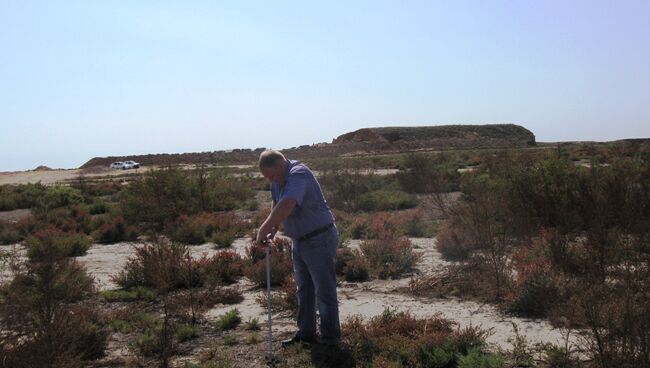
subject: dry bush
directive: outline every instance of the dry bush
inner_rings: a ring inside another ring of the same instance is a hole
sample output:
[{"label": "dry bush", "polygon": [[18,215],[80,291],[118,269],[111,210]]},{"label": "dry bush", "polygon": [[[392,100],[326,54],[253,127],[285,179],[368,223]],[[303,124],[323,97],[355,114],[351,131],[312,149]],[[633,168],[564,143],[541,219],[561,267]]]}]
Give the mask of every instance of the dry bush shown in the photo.
[{"label": "dry bush", "polygon": [[170,242],[160,237],[151,242],[135,248],[135,255],[130,257],[124,269],[117,275],[112,280],[123,288],[143,286],[165,291],[181,288],[186,288],[200,285],[202,281],[200,272],[193,272],[191,279],[188,273],[192,268],[187,266],[188,259],[191,259],[187,245]]},{"label": "dry bush", "polygon": [[408,238],[395,236],[390,233],[385,233],[387,234],[376,239],[361,241],[360,247],[367,262],[371,274],[382,279],[401,277],[404,273],[412,270],[420,258],[420,255],[414,252],[411,242]]},{"label": "dry bush", "polygon": [[454,216],[442,224],[442,225],[436,237],[436,248],[441,254],[443,259],[450,261],[461,261],[466,260],[470,257],[472,250],[478,247],[475,241],[469,236],[469,232],[466,231],[463,225],[461,216]]},{"label": "dry bush", "polygon": [[493,300],[494,292],[492,282],[484,276],[490,272],[485,264],[480,261],[475,260],[462,263],[449,265],[439,270],[433,274],[420,274],[412,278],[409,282],[408,290],[414,295],[438,298],[450,297],[450,296],[479,299],[483,301]]}]

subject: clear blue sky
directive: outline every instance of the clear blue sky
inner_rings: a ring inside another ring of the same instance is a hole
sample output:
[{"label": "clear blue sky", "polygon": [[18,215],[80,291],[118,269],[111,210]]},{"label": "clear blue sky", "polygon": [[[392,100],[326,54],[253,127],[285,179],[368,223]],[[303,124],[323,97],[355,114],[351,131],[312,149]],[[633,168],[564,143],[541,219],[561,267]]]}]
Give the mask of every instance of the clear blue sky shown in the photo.
[{"label": "clear blue sky", "polygon": [[282,148],[332,140],[337,135],[364,127],[485,123],[518,123],[535,132],[538,141],[603,140],[650,136],[650,1],[536,1],[244,1],[0,1],[0,171],[30,169],[42,164],[52,167],[77,167],[93,156],[208,151],[225,149],[267,147]]}]

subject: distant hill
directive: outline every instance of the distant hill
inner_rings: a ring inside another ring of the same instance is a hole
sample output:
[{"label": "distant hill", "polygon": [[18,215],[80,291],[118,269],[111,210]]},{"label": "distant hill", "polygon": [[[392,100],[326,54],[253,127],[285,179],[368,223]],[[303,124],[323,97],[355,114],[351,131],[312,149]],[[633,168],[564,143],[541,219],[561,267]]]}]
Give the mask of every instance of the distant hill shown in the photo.
[{"label": "distant hill", "polygon": [[[536,145],[534,134],[525,128],[514,124],[495,124],[491,125],[452,125],[417,127],[393,127],[367,128],[344,134],[336,138],[330,143],[322,143],[290,148],[281,150],[290,157],[301,159],[327,157],[334,157],[345,154],[383,153],[420,150],[486,148],[518,148]],[[221,151],[175,154],[155,154],[128,156],[97,157],[90,160],[80,167],[84,169],[97,166],[106,166],[115,161],[133,160],[145,165],[206,164],[249,164],[255,162],[264,148],[252,149],[239,149],[228,151]]]},{"label": "distant hill", "polygon": [[495,147],[517,147],[532,146],[536,144],[534,134],[525,128],[514,124],[495,124],[491,125],[453,125],[418,127],[390,127],[361,129],[354,132],[344,134],[334,139],[333,144],[360,143],[366,143],[382,145],[390,145],[396,148],[410,149],[417,148],[472,148]]}]

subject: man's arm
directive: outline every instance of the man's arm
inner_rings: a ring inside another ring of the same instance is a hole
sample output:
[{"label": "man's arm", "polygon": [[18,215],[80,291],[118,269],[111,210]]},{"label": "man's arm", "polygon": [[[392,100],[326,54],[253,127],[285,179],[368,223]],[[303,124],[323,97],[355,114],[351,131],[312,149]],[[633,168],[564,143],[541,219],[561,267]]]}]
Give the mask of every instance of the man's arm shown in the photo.
[{"label": "man's arm", "polygon": [[262,244],[262,241],[266,239],[266,236],[270,233],[274,235],[275,233],[274,229],[278,228],[282,221],[288,217],[296,206],[296,201],[291,198],[284,198],[274,205],[271,212],[265,221],[261,226],[258,232],[256,240],[258,244]]}]

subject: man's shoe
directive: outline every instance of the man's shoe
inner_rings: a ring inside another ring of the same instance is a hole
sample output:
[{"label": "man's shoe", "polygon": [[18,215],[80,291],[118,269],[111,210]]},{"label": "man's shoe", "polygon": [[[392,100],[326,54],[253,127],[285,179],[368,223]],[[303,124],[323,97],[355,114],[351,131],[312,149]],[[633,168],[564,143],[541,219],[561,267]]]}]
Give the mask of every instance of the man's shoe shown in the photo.
[{"label": "man's shoe", "polygon": [[297,336],[295,336],[290,339],[282,341],[281,345],[282,345],[283,349],[293,345],[300,344],[304,346],[308,346],[315,342],[315,339],[307,339]]}]

